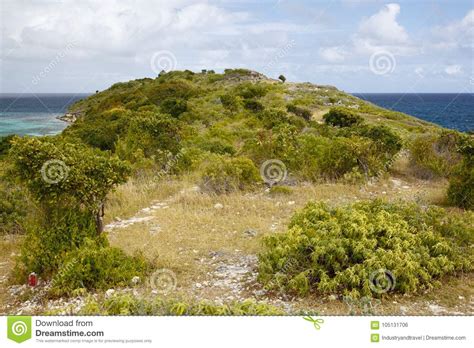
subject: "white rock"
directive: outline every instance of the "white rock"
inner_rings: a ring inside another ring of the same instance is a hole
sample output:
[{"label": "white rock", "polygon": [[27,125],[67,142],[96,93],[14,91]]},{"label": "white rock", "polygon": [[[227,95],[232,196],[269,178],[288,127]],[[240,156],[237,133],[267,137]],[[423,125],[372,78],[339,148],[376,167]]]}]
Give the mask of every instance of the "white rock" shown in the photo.
[{"label": "white rock", "polygon": [[132,279],[132,283],[135,285],[139,283],[140,281],[140,277],[138,276],[134,276]]},{"label": "white rock", "polygon": [[115,290],[113,289],[108,289],[105,294],[105,295],[107,298],[112,296],[115,292]]},{"label": "white rock", "polygon": [[335,295],[331,295],[327,298],[331,301],[333,301],[337,300],[337,296]]},{"label": "white rock", "polygon": [[216,203],[214,206],[215,209],[222,209],[224,207],[223,204],[219,203]]},{"label": "white rock", "polygon": [[290,201],[289,200],[288,205],[294,205],[295,203],[295,201]]}]

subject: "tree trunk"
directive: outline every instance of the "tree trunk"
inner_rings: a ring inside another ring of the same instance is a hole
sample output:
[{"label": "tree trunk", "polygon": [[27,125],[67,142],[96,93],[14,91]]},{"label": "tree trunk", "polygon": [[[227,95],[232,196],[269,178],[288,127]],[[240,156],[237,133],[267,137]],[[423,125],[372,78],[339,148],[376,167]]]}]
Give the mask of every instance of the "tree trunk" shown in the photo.
[{"label": "tree trunk", "polygon": [[97,234],[99,235],[103,232],[104,228],[103,220],[104,212],[104,203],[100,203],[99,208],[96,213],[96,226]]}]

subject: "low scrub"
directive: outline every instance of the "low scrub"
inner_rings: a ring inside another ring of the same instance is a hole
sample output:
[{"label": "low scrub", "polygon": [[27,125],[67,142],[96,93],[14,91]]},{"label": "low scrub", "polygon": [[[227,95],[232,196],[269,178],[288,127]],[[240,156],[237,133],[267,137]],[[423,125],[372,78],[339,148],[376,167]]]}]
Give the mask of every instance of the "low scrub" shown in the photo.
[{"label": "low scrub", "polygon": [[103,243],[98,243],[94,240],[87,240],[82,247],[68,253],[53,279],[53,286],[51,290],[52,294],[60,296],[72,294],[74,290],[79,289],[95,290],[99,289],[104,290],[114,287],[131,286],[133,277],[137,276],[143,279],[147,272],[151,269],[150,265],[142,255],[130,256],[120,249],[108,246],[105,239]]},{"label": "low scrub", "polygon": [[409,145],[410,155],[410,161],[415,174],[420,177],[426,179],[430,179],[436,177],[449,177],[456,166],[461,160],[461,156],[457,151],[458,145],[462,138],[460,134],[454,131],[445,131],[440,134],[425,134],[417,137],[411,141]]},{"label": "low scrub", "polygon": [[474,209],[474,138],[471,137],[464,140],[459,147],[458,151],[463,157],[462,161],[455,169],[449,183],[448,194],[448,198],[451,203],[465,209]]},{"label": "low scrub", "polygon": [[346,108],[340,107],[331,108],[329,112],[323,116],[323,118],[326,124],[338,127],[350,127],[362,123],[363,119],[358,115],[353,112],[353,111]]},{"label": "low scrub", "polygon": [[174,316],[191,315],[211,315],[215,316],[224,315],[245,315],[249,316],[260,315],[284,315],[283,311],[276,307],[265,303],[258,303],[252,300],[245,300],[241,302],[235,302],[228,304],[214,304],[210,302],[204,301],[193,303],[175,300],[165,300],[158,297],[152,300],[142,299],[136,297],[129,294],[119,294],[100,302],[95,299],[90,298],[85,307],[81,310],[80,315],[170,315]]},{"label": "low scrub", "polygon": [[474,261],[471,245],[474,240],[474,214],[456,215],[448,213],[440,208],[423,209],[413,204],[396,204],[374,201],[358,203],[343,207],[331,208],[322,203],[311,203],[294,215],[286,233],[270,235],[264,240],[265,248],[259,259],[259,278],[269,289],[277,289],[305,295],[311,292],[330,293],[341,293],[355,297],[364,296],[378,296],[386,292],[412,293],[420,290],[432,288],[442,276],[459,272],[472,270]]},{"label": "low scrub", "polygon": [[202,181],[201,186],[205,191],[220,194],[227,193],[238,190],[243,190],[252,188],[261,181],[260,175],[258,170],[254,164],[250,159],[243,157],[239,157],[233,158],[220,156],[210,157],[205,165],[202,176]]}]

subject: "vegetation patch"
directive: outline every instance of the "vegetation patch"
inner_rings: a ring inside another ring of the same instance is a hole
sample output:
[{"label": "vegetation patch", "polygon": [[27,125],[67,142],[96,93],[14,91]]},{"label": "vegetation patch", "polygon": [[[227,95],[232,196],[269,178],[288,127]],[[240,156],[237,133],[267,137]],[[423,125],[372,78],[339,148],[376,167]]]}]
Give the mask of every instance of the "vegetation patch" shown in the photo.
[{"label": "vegetation patch", "polygon": [[[343,207],[331,208],[322,203],[309,203],[304,209],[293,216],[287,232],[268,236],[264,241],[265,249],[259,260],[259,278],[268,288],[292,292],[302,295],[315,292],[324,293],[342,293],[353,297],[366,296],[378,296],[385,292],[411,293],[432,288],[443,275],[472,270],[474,263],[471,245],[474,240],[474,214],[455,215],[434,207],[423,209],[413,204],[398,204],[373,201],[358,203]],[[391,282],[387,287],[376,282],[380,270],[384,271],[384,281]]]}]

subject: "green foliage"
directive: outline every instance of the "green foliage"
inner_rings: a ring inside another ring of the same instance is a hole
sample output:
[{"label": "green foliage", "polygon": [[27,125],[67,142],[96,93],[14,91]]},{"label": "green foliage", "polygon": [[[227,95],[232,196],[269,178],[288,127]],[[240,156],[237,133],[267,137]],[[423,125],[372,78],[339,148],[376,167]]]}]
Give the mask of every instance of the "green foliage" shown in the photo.
[{"label": "green foliage", "polygon": [[346,108],[340,107],[331,108],[329,112],[322,117],[326,123],[326,124],[338,127],[350,127],[362,123],[362,118],[351,110]]},{"label": "green foliage", "polygon": [[251,99],[264,97],[268,92],[269,90],[267,85],[262,83],[258,84],[259,83],[255,84],[249,82],[245,82],[245,83],[240,84],[237,89],[240,96],[241,96],[246,99]]},{"label": "green foliage", "polygon": [[466,209],[474,209],[474,138],[471,136],[461,140],[457,151],[463,156],[461,163],[456,167],[451,176],[447,193],[449,201],[453,204]]},{"label": "green foliage", "polygon": [[284,186],[272,186],[270,189],[269,193],[273,196],[286,195],[290,195],[292,194],[292,190],[290,187]]},{"label": "green foliage", "polygon": [[120,140],[117,149],[118,154],[123,158],[132,159],[132,155],[138,150],[142,151],[145,157],[153,157],[166,150],[175,153],[179,151],[180,145],[180,123],[175,119],[168,115],[148,111],[144,111],[136,114],[131,121],[128,131],[124,138]]},{"label": "green foliage", "polygon": [[53,279],[53,286],[51,289],[51,293],[58,296],[65,295],[70,295],[77,289],[97,290],[100,289],[105,290],[113,287],[130,286],[133,277],[139,276],[142,280],[151,269],[150,265],[142,255],[129,256],[120,249],[108,246],[106,242],[98,244],[96,240],[86,239],[81,247],[69,252],[62,262],[56,274]]},{"label": "green foliage", "polygon": [[311,111],[309,109],[302,107],[297,106],[293,104],[288,104],[287,107],[287,111],[292,113],[303,118],[308,121],[311,119],[312,115]]},{"label": "green foliage", "polygon": [[239,109],[240,103],[240,101],[238,97],[233,94],[229,93],[225,94],[224,94],[219,97],[221,102],[224,107],[230,111],[235,112]]},{"label": "green foliage", "polygon": [[28,194],[21,188],[8,181],[4,178],[0,178],[0,235],[23,233],[27,215],[32,209],[31,204],[28,204]]},{"label": "green foliage", "polygon": [[177,98],[167,98],[161,103],[160,108],[161,112],[167,114],[168,114],[176,118],[180,116],[182,113],[187,111],[187,104],[186,100]]},{"label": "green foliage", "polygon": [[115,157],[110,157],[99,151],[80,144],[64,143],[56,140],[45,138],[17,138],[11,141],[13,145],[11,151],[14,164],[14,175],[25,184],[30,191],[41,203],[56,206],[71,204],[80,204],[94,212],[104,200],[107,193],[117,185],[125,182],[129,171],[127,164]]},{"label": "green foliage", "polygon": [[255,112],[259,112],[264,110],[264,105],[260,102],[258,100],[250,99],[245,99],[243,102],[245,109]]},{"label": "green foliage", "polygon": [[259,268],[259,278],[267,287],[280,289],[305,295],[310,292],[337,293],[354,296],[377,296],[378,292],[371,290],[371,274],[383,268],[394,275],[393,292],[408,293],[431,288],[444,275],[473,269],[474,257],[471,245],[474,239],[474,215],[452,216],[447,212],[439,208],[429,208],[424,210],[413,204],[398,204],[373,201],[358,203],[344,207],[331,208],[322,203],[309,203],[304,209],[293,216],[287,232],[266,237],[264,252],[260,255]]},{"label": "green foliage", "polygon": [[409,144],[410,156],[410,160],[416,174],[422,178],[443,177],[449,177],[456,166],[461,160],[461,155],[456,151],[461,138],[460,133],[453,131],[444,131],[439,134],[424,134],[417,137]]},{"label": "green foliage", "polygon": [[243,190],[252,188],[261,181],[260,175],[258,170],[250,159],[243,157],[239,157],[231,158],[219,156],[214,156],[209,159],[207,163],[205,163],[202,175],[202,186],[205,191],[211,192],[219,194],[228,193],[237,190]]},{"label": "green foliage", "polygon": [[225,315],[246,315],[250,316],[261,315],[283,315],[284,313],[281,309],[265,303],[258,303],[253,300],[246,300],[239,302],[235,302],[228,304],[216,304],[206,301],[201,301],[193,303],[171,299],[167,300],[158,297],[151,300],[147,299],[141,299],[128,294],[118,294],[100,302],[91,297],[81,311],[80,315],[170,315],[174,316],[189,315],[199,316],[210,315],[214,316]]},{"label": "green foliage", "polygon": [[122,108],[114,108],[100,113],[91,115],[86,118],[81,118],[65,130],[64,134],[68,137],[76,137],[80,139],[86,144],[104,150],[114,150],[117,139],[125,133],[131,116],[131,112]]},{"label": "green foliage", "polygon": [[0,159],[5,156],[8,152],[11,146],[11,141],[14,137],[14,135],[7,135],[9,136],[1,137],[0,138]]},{"label": "green foliage", "polygon": [[35,226],[27,226],[26,236],[21,247],[21,254],[15,267],[14,276],[17,281],[23,283],[27,276],[31,272],[35,272],[46,279],[52,277],[62,264],[69,251],[73,250],[82,246],[86,238],[94,238],[97,234],[94,217],[88,212],[80,211],[73,211],[66,209],[55,209],[48,212],[47,217],[43,217]]},{"label": "green foliage", "polygon": [[127,164],[115,157],[111,157],[97,149],[93,149],[82,144],[64,143],[60,139],[42,138],[13,138],[10,154],[14,167],[12,175],[27,187],[32,196],[36,199],[41,209],[36,225],[27,226],[27,234],[22,246],[21,254],[14,273],[18,281],[23,281],[28,273],[34,271],[45,278],[52,277],[69,254],[83,245],[88,238],[101,243],[102,224],[103,207],[106,196],[115,186],[125,181],[130,170]]}]

